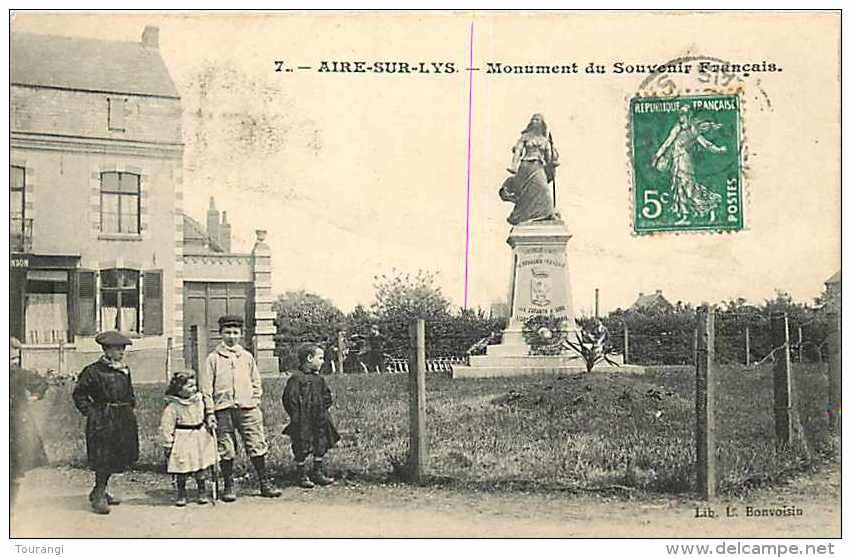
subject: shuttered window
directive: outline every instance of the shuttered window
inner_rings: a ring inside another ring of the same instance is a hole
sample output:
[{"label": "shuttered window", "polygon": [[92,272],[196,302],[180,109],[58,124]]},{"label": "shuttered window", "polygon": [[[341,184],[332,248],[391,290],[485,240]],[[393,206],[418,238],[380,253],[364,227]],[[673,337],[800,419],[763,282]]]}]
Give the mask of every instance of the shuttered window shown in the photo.
[{"label": "shuttered window", "polygon": [[81,270],[77,273],[76,333],[79,335],[94,335],[96,332],[96,294],[97,292],[95,271]]},{"label": "shuttered window", "polygon": [[163,331],[163,306],[162,271],[144,271],[143,276],[143,335],[162,335]]}]

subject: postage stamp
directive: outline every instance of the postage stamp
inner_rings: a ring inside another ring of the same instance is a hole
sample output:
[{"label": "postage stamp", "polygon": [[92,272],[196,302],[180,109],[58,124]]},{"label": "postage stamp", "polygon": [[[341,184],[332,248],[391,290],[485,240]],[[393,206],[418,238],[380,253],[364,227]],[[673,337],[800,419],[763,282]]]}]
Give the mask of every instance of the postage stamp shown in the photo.
[{"label": "postage stamp", "polygon": [[708,94],[704,95],[663,97],[633,97],[629,109],[631,163],[633,180],[633,229],[635,233],[706,231],[736,231],[744,229],[742,177],[741,97],[734,94]]}]

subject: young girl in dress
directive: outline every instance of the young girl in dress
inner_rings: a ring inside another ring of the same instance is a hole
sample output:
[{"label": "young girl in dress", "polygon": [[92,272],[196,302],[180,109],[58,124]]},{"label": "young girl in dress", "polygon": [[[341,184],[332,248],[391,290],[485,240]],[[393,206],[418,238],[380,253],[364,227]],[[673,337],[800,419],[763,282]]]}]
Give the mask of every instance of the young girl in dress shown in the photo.
[{"label": "young girl in dress", "polygon": [[198,389],[193,371],[174,372],[166,392],[166,406],[163,412],[161,423],[161,433],[168,471],[176,476],[177,492],[176,505],[180,507],[187,505],[186,490],[186,480],[190,473],[194,475],[198,491],[197,504],[209,503],[205,492],[205,469],[215,464],[217,457],[215,440],[204,424],[204,405]]}]

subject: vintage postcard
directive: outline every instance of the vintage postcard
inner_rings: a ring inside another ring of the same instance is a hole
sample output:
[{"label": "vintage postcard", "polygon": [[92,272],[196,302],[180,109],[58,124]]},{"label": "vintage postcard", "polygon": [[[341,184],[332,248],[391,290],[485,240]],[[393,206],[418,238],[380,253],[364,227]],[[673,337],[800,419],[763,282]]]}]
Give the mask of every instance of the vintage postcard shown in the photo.
[{"label": "vintage postcard", "polygon": [[[14,11],[10,13],[9,138],[10,533],[19,554],[63,554],[62,539],[157,538],[523,537],[617,539],[717,539],[704,548],[657,547],[658,553],[756,553],[831,554],[840,532],[841,371],[840,12],[720,11],[74,12]],[[756,539],[811,539],[810,544],[775,541],[773,549],[748,547]]]}]

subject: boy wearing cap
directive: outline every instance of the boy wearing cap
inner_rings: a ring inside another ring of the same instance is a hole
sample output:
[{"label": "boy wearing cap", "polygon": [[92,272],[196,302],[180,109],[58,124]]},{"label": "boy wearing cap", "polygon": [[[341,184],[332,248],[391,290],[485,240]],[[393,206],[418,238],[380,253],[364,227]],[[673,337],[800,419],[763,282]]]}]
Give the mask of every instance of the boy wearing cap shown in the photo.
[{"label": "boy wearing cap", "polygon": [[95,485],[89,497],[93,510],[99,514],[110,514],[110,506],[121,503],[107,492],[107,484],[112,474],[125,471],[137,461],[139,456],[138,426],[134,412],[135,399],[130,370],[123,361],[126,346],[133,343],[128,338],[116,331],[107,331],[96,336],[95,341],[100,344],[104,352],[99,360],[85,367],[79,376],[72,395],[75,406],[87,418],[86,429],[87,454],[89,467],[95,471]]},{"label": "boy wearing cap", "polygon": [[219,325],[222,341],[208,357],[198,373],[198,383],[204,401],[206,421],[209,427],[216,430],[220,463],[224,484],[221,500],[231,502],[236,500],[233,482],[233,463],[237,449],[236,431],[240,433],[243,442],[260,481],[261,495],[265,497],[278,497],[282,492],[275,487],[266,471],[265,456],[268,450],[263,424],[263,417],[260,407],[262,392],[261,378],[253,356],[239,344],[242,333],[243,319],[238,316],[229,315],[219,318]]}]

